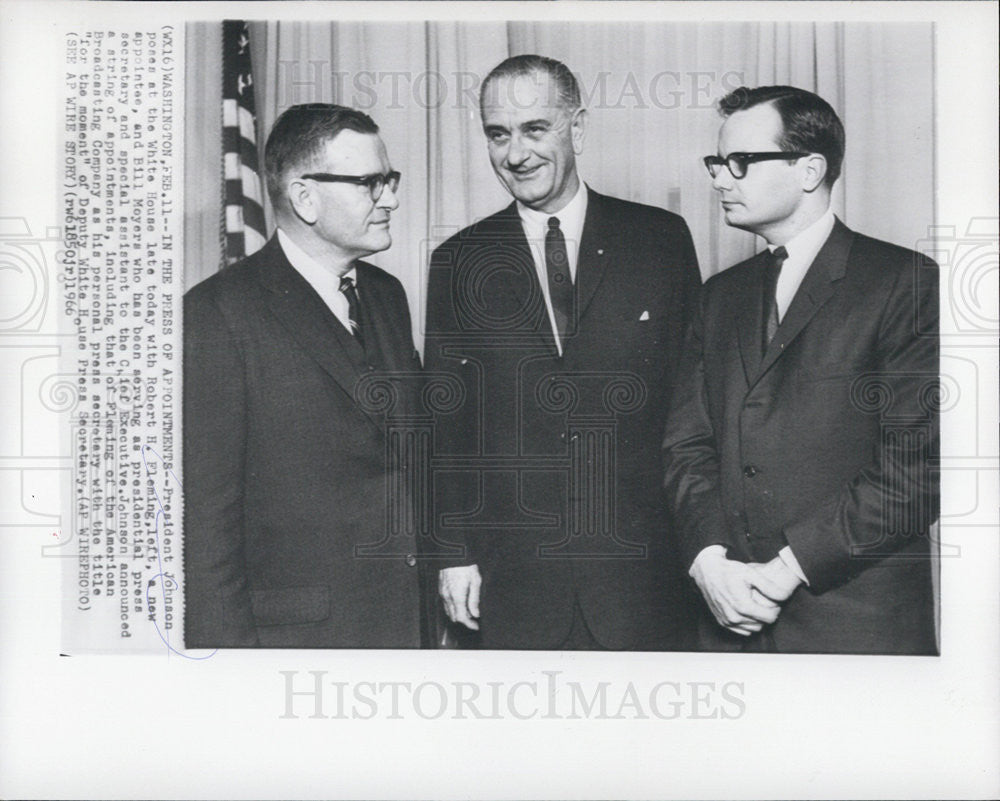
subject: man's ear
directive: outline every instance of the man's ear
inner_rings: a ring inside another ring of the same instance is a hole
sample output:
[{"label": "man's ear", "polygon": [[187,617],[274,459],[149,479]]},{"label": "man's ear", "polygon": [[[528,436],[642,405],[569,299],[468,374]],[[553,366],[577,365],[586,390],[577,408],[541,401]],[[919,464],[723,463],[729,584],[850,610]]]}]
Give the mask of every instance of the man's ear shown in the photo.
[{"label": "man's ear", "polygon": [[579,108],[574,114],[571,121],[571,134],[574,153],[579,156],[583,150],[587,117],[587,111],[583,108]]},{"label": "man's ear", "polygon": [[804,165],[803,178],[803,187],[804,191],[810,193],[823,186],[827,170],[827,161],[823,155],[816,153],[812,153],[802,159]]},{"label": "man's ear", "polygon": [[292,210],[305,224],[312,225],[317,221],[318,217],[317,199],[311,186],[305,181],[298,179],[294,179],[286,186],[286,196]]}]

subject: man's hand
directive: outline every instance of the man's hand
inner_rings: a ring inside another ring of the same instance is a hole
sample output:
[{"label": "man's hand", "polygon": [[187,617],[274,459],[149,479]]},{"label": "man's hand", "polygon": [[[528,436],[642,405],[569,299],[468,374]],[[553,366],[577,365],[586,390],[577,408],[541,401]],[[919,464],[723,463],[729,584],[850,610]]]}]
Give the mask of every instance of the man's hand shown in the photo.
[{"label": "man's hand", "polygon": [[[719,624],[729,630],[744,636],[760,631],[764,625],[772,623],[776,620],[780,611],[780,604],[755,591],[755,581],[766,585],[766,578],[748,564],[727,559],[723,545],[714,545],[703,549],[694,560],[690,572],[710,609]],[[775,590],[768,585],[768,589]]]},{"label": "man's hand", "polygon": [[749,565],[752,571],[749,581],[757,591],[766,598],[780,604],[787,600],[802,581],[785,563],[778,555],[767,563],[753,563]]},{"label": "man's hand", "polygon": [[442,599],[445,611],[451,621],[461,623],[471,630],[479,630],[479,624],[474,618],[479,618],[479,607],[480,589],[482,581],[477,565],[441,569],[439,573],[439,593]]}]

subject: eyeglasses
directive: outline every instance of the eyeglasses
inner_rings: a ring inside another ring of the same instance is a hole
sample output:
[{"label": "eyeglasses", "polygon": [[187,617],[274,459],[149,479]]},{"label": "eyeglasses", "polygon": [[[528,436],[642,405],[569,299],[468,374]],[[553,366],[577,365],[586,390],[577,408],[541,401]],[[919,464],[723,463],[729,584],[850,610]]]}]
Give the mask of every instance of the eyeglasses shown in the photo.
[{"label": "eyeglasses", "polygon": [[401,178],[401,173],[397,171],[390,171],[385,174],[374,174],[358,176],[348,175],[341,175],[326,173],[311,173],[300,176],[301,178],[324,182],[336,182],[349,183],[367,187],[373,202],[379,200],[386,186],[394,193],[397,191]]},{"label": "eyeglasses", "polygon": [[793,161],[811,154],[806,152],[796,151],[781,151],[779,152],[733,152],[724,157],[716,156],[706,156],[703,160],[708,171],[713,179],[717,177],[722,166],[726,166],[735,180],[741,179],[745,177],[749,165],[756,162],[774,160],[782,160]]}]

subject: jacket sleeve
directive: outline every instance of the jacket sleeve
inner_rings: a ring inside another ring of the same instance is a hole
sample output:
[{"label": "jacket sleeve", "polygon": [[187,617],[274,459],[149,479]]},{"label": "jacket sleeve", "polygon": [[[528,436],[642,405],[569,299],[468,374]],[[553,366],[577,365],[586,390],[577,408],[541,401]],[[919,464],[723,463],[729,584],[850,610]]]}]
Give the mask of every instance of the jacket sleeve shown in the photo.
[{"label": "jacket sleeve", "polygon": [[916,537],[928,537],[928,529],[939,513],[938,474],[935,463],[939,456],[938,419],[939,392],[938,377],[938,268],[934,263],[912,253],[912,261],[900,270],[880,323],[878,369],[858,377],[851,389],[852,402],[863,412],[880,415],[882,438],[870,464],[806,517],[785,528],[784,534],[814,593],[824,591],[912,543]]},{"label": "jacket sleeve", "polygon": [[678,368],[672,382],[662,451],[664,468],[663,486],[666,501],[679,544],[684,567],[688,568],[701,550],[710,545],[719,544],[730,547],[721,499],[719,459],[715,432],[709,412],[703,360],[706,291],[702,289],[701,302],[696,307],[685,337]]},{"label": "jacket sleeve", "polygon": [[682,243],[684,274],[683,278],[685,327],[689,327],[699,310],[698,303],[701,297],[702,285],[701,276],[696,251],[690,230],[685,221],[681,219],[681,231],[680,238]]},{"label": "jacket sleeve", "polygon": [[[437,248],[432,254],[429,272],[425,326],[424,366],[428,395],[436,395],[439,390],[456,401],[458,407],[435,411],[434,455],[439,456],[475,455],[479,453],[478,440],[476,381],[472,377],[473,368],[453,352],[459,345],[462,331],[453,295],[454,275],[460,267],[459,260],[461,249],[448,242]],[[478,561],[471,549],[479,544],[469,532],[448,524],[449,517],[465,510],[469,495],[462,476],[439,473],[431,476],[432,507],[433,511],[431,551],[437,555],[437,566],[443,568],[474,564]]]},{"label": "jacket sleeve", "polygon": [[227,328],[221,309],[200,286],[184,297],[184,489],[185,643],[187,648],[210,647],[245,647],[258,645],[249,595],[244,550],[244,484],[247,405],[245,395],[244,361],[234,334]]}]

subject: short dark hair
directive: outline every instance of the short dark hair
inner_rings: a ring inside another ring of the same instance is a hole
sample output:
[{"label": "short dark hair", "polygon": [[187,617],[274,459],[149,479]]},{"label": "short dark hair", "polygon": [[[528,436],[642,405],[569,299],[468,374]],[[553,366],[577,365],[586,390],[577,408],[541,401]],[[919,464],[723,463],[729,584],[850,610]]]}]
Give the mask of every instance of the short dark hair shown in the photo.
[{"label": "short dark hair", "polygon": [[831,187],[840,175],[845,151],[846,136],[842,122],[828,102],[814,93],[792,86],[764,86],[754,88],[738,87],[720,100],[718,105],[721,115],[728,117],[737,112],[766,103],[771,103],[781,116],[783,132],[778,144],[784,150],[806,151],[823,155],[827,161],[826,186]]},{"label": "short dark hair", "polygon": [[283,177],[292,169],[305,168],[319,158],[326,144],[346,129],[367,134],[377,134],[379,129],[375,122],[363,112],[348,107],[325,103],[310,103],[291,106],[282,113],[274,123],[265,146],[264,159],[267,188],[272,204],[276,207],[283,194]]},{"label": "short dark hair", "polygon": [[554,82],[558,94],[555,99],[562,108],[574,111],[581,106],[581,92],[576,78],[566,65],[554,59],[537,55],[527,54],[508,58],[495,67],[486,77],[481,86],[480,93],[480,111],[482,115],[486,103],[488,87],[500,78],[511,78],[542,73],[548,74]]}]

